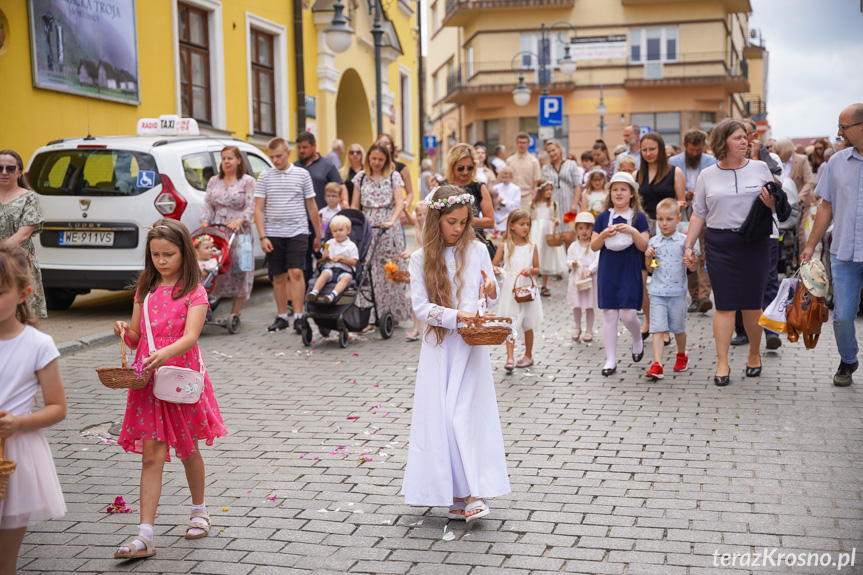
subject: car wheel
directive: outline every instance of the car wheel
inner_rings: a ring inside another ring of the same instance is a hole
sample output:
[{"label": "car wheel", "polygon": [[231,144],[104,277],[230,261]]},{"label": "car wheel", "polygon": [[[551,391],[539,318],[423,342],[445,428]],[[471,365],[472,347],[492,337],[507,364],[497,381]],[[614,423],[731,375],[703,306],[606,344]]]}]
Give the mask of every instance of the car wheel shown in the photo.
[{"label": "car wheel", "polygon": [[73,304],[75,299],[78,294],[74,291],[62,288],[45,288],[46,305],[47,309],[54,311],[66,310]]},{"label": "car wheel", "polygon": [[379,326],[381,333],[383,339],[389,339],[393,335],[394,329],[394,316],[390,311],[386,311],[382,316],[380,321]]}]

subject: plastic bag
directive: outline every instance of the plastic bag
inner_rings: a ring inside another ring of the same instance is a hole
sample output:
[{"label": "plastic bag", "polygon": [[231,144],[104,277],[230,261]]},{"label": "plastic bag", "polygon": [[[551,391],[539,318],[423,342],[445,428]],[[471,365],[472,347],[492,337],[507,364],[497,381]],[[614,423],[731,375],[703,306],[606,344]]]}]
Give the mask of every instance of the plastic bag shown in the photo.
[{"label": "plastic bag", "polygon": [[240,254],[239,269],[243,272],[250,272],[254,271],[254,259],[252,238],[251,235],[244,234],[239,236],[240,244]]},{"label": "plastic bag", "polygon": [[773,331],[779,333],[783,333],[787,332],[787,308],[793,303],[798,284],[801,281],[796,277],[784,279],[781,283],[777,295],[764,311],[759,319],[759,325]]}]

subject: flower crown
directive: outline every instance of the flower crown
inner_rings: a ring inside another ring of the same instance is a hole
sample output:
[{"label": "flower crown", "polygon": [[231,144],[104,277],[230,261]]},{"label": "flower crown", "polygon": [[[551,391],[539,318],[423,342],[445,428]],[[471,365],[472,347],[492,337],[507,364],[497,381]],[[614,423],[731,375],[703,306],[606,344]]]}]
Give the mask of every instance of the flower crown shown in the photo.
[{"label": "flower crown", "polygon": [[439,188],[434,188],[426,197],[423,202],[427,207],[439,210],[451,207],[458,204],[469,205],[473,205],[475,201],[474,197],[469,193],[464,193],[459,195],[451,196],[434,200],[433,197]]},{"label": "flower crown", "polygon": [[214,243],[213,237],[207,234],[203,234],[199,236],[198,236],[193,239],[193,243],[195,247],[199,246],[202,242],[207,241]]}]

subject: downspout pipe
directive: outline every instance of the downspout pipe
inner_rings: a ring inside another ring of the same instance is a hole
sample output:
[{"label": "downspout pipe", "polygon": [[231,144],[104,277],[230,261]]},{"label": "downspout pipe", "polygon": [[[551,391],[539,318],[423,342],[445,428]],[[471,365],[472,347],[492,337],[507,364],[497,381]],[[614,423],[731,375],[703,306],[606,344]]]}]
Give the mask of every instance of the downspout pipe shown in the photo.
[{"label": "downspout pipe", "polygon": [[[302,0],[293,0],[294,32],[294,41],[296,93],[297,103],[296,101],[297,115],[296,130],[297,134],[305,130],[306,126],[306,112],[304,70],[303,27]],[[286,139],[292,139],[290,136]]]}]

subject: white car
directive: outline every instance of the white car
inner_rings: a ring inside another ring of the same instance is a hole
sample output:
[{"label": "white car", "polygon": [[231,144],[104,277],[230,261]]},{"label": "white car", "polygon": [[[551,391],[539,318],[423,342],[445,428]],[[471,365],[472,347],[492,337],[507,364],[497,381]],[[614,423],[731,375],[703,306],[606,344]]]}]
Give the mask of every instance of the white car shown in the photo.
[{"label": "white car", "polygon": [[[228,145],[236,145],[244,156],[246,172],[256,177],[272,165],[266,155],[256,147],[240,140],[186,134],[197,133],[197,125],[178,133],[177,129],[163,130],[177,135],[151,134],[159,128],[141,129],[142,119],[136,136],[90,136],[52,141],[35,152],[27,168],[28,181],[39,195],[44,219],[43,231],[37,236],[36,249],[46,294],[48,309],[57,310],[70,307],[76,296],[94,289],[121,290],[132,286],[143,267],[147,230],[157,219],[165,217],[181,221],[191,230],[198,228],[208,179],[219,171],[221,149]],[[253,225],[256,269],[263,268],[264,256]],[[158,122],[173,118],[164,116]]]}]

